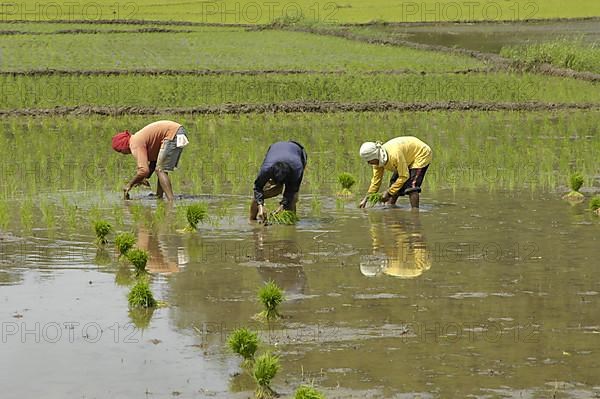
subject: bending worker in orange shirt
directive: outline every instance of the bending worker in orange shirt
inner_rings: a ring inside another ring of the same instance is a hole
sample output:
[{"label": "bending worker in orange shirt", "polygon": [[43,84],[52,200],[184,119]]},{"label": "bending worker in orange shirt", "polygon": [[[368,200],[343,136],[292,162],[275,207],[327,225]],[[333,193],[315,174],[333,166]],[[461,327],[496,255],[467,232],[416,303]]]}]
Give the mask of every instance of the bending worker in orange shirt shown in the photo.
[{"label": "bending worker in orange shirt", "polygon": [[136,160],[137,166],[137,173],[123,189],[124,198],[129,200],[129,192],[131,188],[141,184],[149,186],[148,179],[156,169],[158,178],[157,191],[157,198],[162,198],[164,193],[169,201],[174,201],[174,195],[168,173],[177,167],[183,148],[188,142],[185,128],[179,123],[165,120],[152,123],[144,127],[132,136],[128,131],[118,133],[112,139],[112,147],[115,151],[125,154],[132,154]]},{"label": "bending worker in orange shirt", "polygon": [[[364,142],[360,149],[360,157],[373,167],[373,176],[367,194],[377,193],[381,185],[385,169],[393,172],[388,190],[383,195],[382,202],[394,206],[399,196],[408,195],[412,208],[418,208],[422,182],[432,158],[432,150],[427,144],[415,137],[408,136],[394,138],[383,144],[376,142]],[[367,195],[358,206],[363,209],[367,203]]]}]

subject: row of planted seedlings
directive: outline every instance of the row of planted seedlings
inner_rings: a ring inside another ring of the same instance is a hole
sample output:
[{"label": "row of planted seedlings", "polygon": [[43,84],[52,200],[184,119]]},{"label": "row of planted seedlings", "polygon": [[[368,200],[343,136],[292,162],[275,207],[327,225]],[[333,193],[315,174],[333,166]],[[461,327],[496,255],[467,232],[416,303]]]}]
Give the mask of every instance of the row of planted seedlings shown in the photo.
[{"label": "row of planted seedlings", "polygon": [[[440,188],[501,190],[510,189],[555,190],[564,184],[560,176],[573,170],[573,165],[589,177],[597,173],[597,154],[600,149],[596,111],[570,111],[509,113],[505,112],[439,112],[426,113],[365,113],[269,115],[264,114],[185,117],[165,115],[184,124],[190,132],[190,143],[182,158],[180,171],[173,180],[175,192],[195,193],[200,192],[243,194],[250,195],[252,183],[269,143],[294,138],[305,146],[310,157],[302,193],[335,193],[335,179],[327,179],[331,172],[347,170],[354,172],[361,187],[369,182],[370,171],[358,157],[358,148],[363,141],[386,140],[401,135],[414,135],[428,143],[434,151],[433,163],[427,176],[428,191]],[[121,182],[129,177],[133,169],[132,159],[111,151],[109,144],[111,135],[126,128],[134,130],[148,122],[146,117],[8,117],[0,123],[0,155],[4,172],[0,196],[15,197],[15,193],[30,194],[63,190],[78,191],[119,191]],[[253,140],[255,131],[265,132],[260,143]],[[98,133],[106,145],[99,152]],[[32,138],[44,134],[43,143]],[[328,135],[323,132],[336,132],[344,134]],[[196,145],[201,139],[207,146]],[[218,149],[206,152],[206,147]]]},{"label": "row of planted seedlings", "polygon": [[[566,200],[573,205],[578,204],[584,202],[586,198],[585,195],[580,192],[585,180],[583,175],[577,172],[572,174],[569,180],[569,185],[570,191],[563,196],[562,198]],[[600,196],[596,195],[589,200],[588,207],[594,214],[600,216]]]},{"label": "row of planted seedlings", "polygon": [[[228,337],[227,344],[230,351],[242,357],[241,369],[243,373],[249,373],[256,384],[255,399],[267,399],[280,396],[272,387],[272,382],[281,367],[279,361],[279,357],[268,350],[257,356],[257,351],[263,343],[259,341],[258,333],[245,327],[235,329]],[[268,281],[259,289],[257,297],[263,307],[262,311],[253,316],[253,319],[269,324],[282,317],[278,307],[286,300],[283,290],[273,281]],[[294,393],[294,399],[325,399],[324,395],[311,385],[301,384]]]},{"label": "row of planted seedlings", "polygon": [[[155,308],[166,305],[165,303],[156,300],[150,287],[150,278],[146,266],[150,255],[146,250],[136,247],[136,238],[132,232],[120,232],[115,236],[114,243],[118,252],[119,270],[116,277],[118,282],[122,282],[126,285],[133,285],[128,294],[128,302],[130,310],[130,316],[137,327],[142,328],[147,327]],[[208,209],[206,203],[195,203],[184,207],[188,226],[177,231],[184,233],[195,232],[199,224],[207,219]],[[113,230],[112,225],[105,220],[98,220],[93,223],[99,253],[103,253],[107,257],[105,246],[109,243],[108,236]],[[127,262],[133,266],[135,279],[129,279],[129,271]],[[132,212],[136,221],[135,212]]]}]

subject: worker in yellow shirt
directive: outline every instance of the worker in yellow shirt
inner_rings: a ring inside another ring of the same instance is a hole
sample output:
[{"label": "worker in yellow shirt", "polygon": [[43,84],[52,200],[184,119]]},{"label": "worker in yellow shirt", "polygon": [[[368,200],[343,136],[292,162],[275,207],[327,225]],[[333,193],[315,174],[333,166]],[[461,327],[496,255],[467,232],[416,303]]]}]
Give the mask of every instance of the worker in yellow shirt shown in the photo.
[{"label": "worker in yellow shirt", "polygon": [[[364,142],[360,148],[360,157],[373,167],[373,176],[367,194],[377,193],[379,191],[385,170],[393,172],[388,190],[383,195],[382,202],[394,206],[399,196],[408,195],[412,208],[419,208],[419,195],[424,177],[432,159],[432,150],[427,144],[415,137],[408,136],[394,138],[383,144],[379,142]],[[359,207],[364,208],[367,203],[367,195],[361,202]]]}]

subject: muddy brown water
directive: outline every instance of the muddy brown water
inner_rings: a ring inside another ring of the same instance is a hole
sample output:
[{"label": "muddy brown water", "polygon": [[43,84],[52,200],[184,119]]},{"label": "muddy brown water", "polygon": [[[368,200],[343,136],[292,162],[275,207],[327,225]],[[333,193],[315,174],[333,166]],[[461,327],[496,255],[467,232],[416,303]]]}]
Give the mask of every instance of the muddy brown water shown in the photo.
[{"label": "muddy brown water", "polygon": [[[516,45],[547,42],[561,38],[580,38],[589,43],[598,43],[600,39],[600,24],[597,20],[583,21],[548,21],[520,23],[482,23],[468,24],[464,23],[456,24],[430,24],[419,26],[409,26],[385,27],[384,30],[393,32],[406,40],[424,44],[463,48],[471,50],[492,53],[499,53],[502,47]],[[372,29],[382,29],[373,27]]]},{"label": "muddy brown water", "polygon": [[[118,262],[111,247],[98,252],[87,222],[74,233],[38,229],[2,234],[0,267],[1,367],[2,398],[42,397],[47,398],[250,397],[255,385],[247,375],[239,375],[239,362],[225,347],[226,336],[234,327],[247,326],[258,330],[266,348],[281,356],[282,369],[272,386],[286,398],[303,381],[313,382],[330,397],[405,398],[550,398],[588,398],[600,395],[600,323],[598,317],[600,293],[598,258],[600,220],[585,209],[585,204],[572,206],[560,199],[560,194],[493,193],[439,191],[422,195],[423,210],[417,215],[406,208],[357,210],[352,202],[342,209],[331,197],[323,202],[320,214],[311,214],[308,195],[302,198],[301,221],[297,226],[260,226],[247,223],[243,201],[220,224],[202,225],[197,234],[183,234],[162,228],[130,225],[141,247],[149,249],[153,292],[168,305],[145,314],[129,312],[126,296],[132,273]],[[280,309],[286,318],[267,327],[251,319],[260,309],[255,299],[257,288],[271,278],[286,290],[287,300]],[[210,197],[210,207],[217,206],[224,198]],[[144,199],[143,206],[153,208],[156,203]],[[118,204],[116,195],[108,198]]]}]

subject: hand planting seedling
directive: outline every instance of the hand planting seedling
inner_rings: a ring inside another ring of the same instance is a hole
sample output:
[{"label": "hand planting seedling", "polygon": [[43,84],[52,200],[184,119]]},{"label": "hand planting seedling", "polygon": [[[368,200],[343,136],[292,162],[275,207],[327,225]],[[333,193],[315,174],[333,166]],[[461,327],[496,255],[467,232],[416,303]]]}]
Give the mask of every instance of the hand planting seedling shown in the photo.
[{"label": "hand planting seedling", "polygon": [[258,297],[259,301],[263,304],[264,310],[259,313],[259,317],[266,319],[268,321],[276,319],[281,317],[278,311],[278,307],[285,299],[282,289],[273,281],[270,281],[260,288],[258,293]]},{"label": "hand planting seedling", "polygon": [[579,173],[575,173],[570,177],[569,184],[571,191],[567,194],[563,196],[563,199],[574,202],[582,202],[584,199],[584,195],[579,192],[580,189],[583,185],[584,181],[584,177]]},{"label": "hand planting seedling", "polygon": [[366,204],[370,207],[374,207],[375,206],[383,201],[383,195],[380,193],[371,193],[366,196],[363,201],[366,200]]},{"label": "hand planting seedling", "polygon": [[600,216],[600,196],[596,196],[591,199],[589,207],[596,215]]},{"label": "hand planting seedling", "polygon": [[94,228],[96,235],[96,242],[100,245],[104,245],[108,242],[106,238],[106,237],[110,232],[112,228],[110,224],[107,222],[103,220],[99,220],[94,223]]},{"label": "hand planting seedling", "polygon": [[146,272],[146,265],[148,258],[148,252],[139,248],[135,248],[127,251],[126,256],[129,261],[133,264],[137,275],[142,274]]},{"label": "hand planting seedling", "polygon": [[186,210],[186,218],[188,222],[188,226],[184,230],[187,232],[193,232],[197,230],[198,223],[203,222],[207,216],[208,212],[207,205],[204,203],[197,203],[188,206]]},{"label": "hand planting seedling", "polygon": [[274,397],[276,394],[270,386],[272,380],[279,370],[280,366],[278,357],[274,356],[270,353],[265,353],[257,358],[254,365],[253,374],[254,379],[258,386],[255,395],[255,399],[265,399]]},{"label": "hand planting seedling", "polygon": [[129,306],[133,308],[139,307],[148,308],[154,307],[157,305],[157,301],[155,300],[149,285],[148,279],[144,278],[140,278],[132,288],[128,296]]},{"label": "hand planting seedling", "polygon": [[135,245],[136,241],[135,237],[132,233],[128,232],[124,232],[117,235],[115,239],[115,243],[118,250],[121,256],[125,256],[130,249]]},{"label": "hand planting seedling", "polygon": [[352,186],[356,183],[356,179],[350,174],[345,172],[338,176],[338,181],[342,188],[341,192],[338,193],[339,196],[351,196],[352,194],[351,190]]},{"label": "hand planting seedling", "polygon": [[295,392],[294,397],[294,399],[325,399],[325,396],[314,388],[310,386],[305,385],[301,385]]},{"label": "hand planting seedling", "polygon": [[253,360],[258,346],[258,337],[256,333],[252,332],[246,328],[240,328],[233,331],[233,332],[228,338],[227,343],[231,351],[243,357],[245,365]]},{"label": "hand planting seedling", "polygon": [[285,210],[277,212],[272,212],[267,218],[264,224],[267,225],[272,224],[289,225],[293,225],[297,223],[299,219],[295,212],[288,210]]}]

